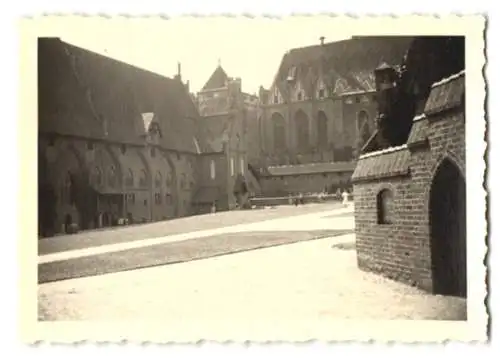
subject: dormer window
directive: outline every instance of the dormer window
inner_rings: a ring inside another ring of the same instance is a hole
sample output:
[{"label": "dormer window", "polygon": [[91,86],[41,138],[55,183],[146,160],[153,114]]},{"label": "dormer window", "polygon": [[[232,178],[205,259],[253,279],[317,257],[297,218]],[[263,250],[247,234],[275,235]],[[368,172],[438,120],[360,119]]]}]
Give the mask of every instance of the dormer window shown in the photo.
[{"label": "dormer window", "polygon": [[274,97],[274,102],[272,103],[277,104],[279,103],[279,99],[277,94],[275,94]]},{"label": "dormer window", "polygon": [[325,89],[323,88],[322,87],[319,91],[318,95],[319,99],[323,99],[325,96]]},{"label": "dormer window", "polygon": [[291,81],[295,80],[296,76],[296,72],[297,68],[294,66],[292,66],[289,70],[288,74],[287,81]]}]

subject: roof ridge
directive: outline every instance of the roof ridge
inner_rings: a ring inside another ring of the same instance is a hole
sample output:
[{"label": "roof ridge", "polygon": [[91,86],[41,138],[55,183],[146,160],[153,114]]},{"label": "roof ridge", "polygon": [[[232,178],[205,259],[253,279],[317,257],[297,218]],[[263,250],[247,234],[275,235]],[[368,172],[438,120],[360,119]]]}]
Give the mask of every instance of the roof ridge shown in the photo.
[{"label": "roof ridge", "polygon": [[451,75],[436,82],[431,85],[431,89],[432,88],[443,85],[447,83],[457,79],[464,76],[465,74],[465,70],[463,70],[459,72]]}]

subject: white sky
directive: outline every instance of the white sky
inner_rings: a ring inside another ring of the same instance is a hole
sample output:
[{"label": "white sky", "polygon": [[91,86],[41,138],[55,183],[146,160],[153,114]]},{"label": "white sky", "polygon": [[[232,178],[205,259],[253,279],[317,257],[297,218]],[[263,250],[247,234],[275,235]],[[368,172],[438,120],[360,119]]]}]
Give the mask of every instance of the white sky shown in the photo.
[{"label": "white sky", "polygon": [[355,34],[339,30],[342,21],[333,17],[310,17],[292,18],[285,20],[266,18],[253,19],[247,18],[177,18],[173,20],[165,20],[157,18],[141,19],[127,19],[121,21],[85,18],[75,18],[70,27],[62,25],[52,31],[64,40],[77,45],[170,77],[177,73],[177,61],[181,63],[183,81],[189,80],[192,93],[199,91],[216,67],[219,59],[229,76],[241,78],[244,92],[257,93],[260,85],[269,88],[284,54],[288,49],[319,44],[321,35],[326,37],[325,42],[340,40]]}]

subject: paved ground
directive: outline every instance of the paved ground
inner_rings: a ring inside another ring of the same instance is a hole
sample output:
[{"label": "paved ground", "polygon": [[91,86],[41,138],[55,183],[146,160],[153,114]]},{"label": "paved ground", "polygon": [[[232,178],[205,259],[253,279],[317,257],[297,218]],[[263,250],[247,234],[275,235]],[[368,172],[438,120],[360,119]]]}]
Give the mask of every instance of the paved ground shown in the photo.
[{"label": "paved ground", "polygon": [[[160,320],[164,322],[220,322],[237,323],[306,321],[319,323],[342,319],[465,319],[466,305],[464,300],[427,294],[417,289],[359,270],[356,265],[353,234],[342,234],[343,230],[353,230],[352,208],[340,209],[325,205],[321,211],[317,207],[289,208],[277,216],[278,209],[256,214],[266,219],[273,215],[275,219],[227,228],[208,229],[197,233],[201,238],[186,238],[185,234],[162,237],[163,244],[143,239],[144,247],[137,247],[125,255],[116,244],[100,246],[100,254],[113,255],[111,272],[123,269],[123,264],[131,261],[155,263],[182,261],[186,262],[48,283],[39,285],[39,320]],[[47,259],[38,267],[53,267],[45,272],[46,277],[66,278],[96,274],[88,271],[96,254],[91,251],[61,250],[65,257],[44,255]],[[104,257],[94,261],[95,267],[107,266]],[[216,256],[218,253],[240,252],[230,255]],[[210,223],[217,221],[217,214],[209,218]],[[302,209],[307,215],[298,215]],[[67,266],[69,260],[78,260]],[[86,260],[92,260],[84,265],[80,263]],[[268,248],[253,250],[263,246]]]},{"label": "paved ground", "polygon": [[256,223],[262,221],[307,214],[321,213],[341,208],[342,204],[336,203],[312,204],[297,207],[293,206],[284,206],[267,209],[262,209],[220,212],[215,215],[211,214],[188,217],[168,221],[134,225],[126,227],[111,229],[105,229],[83,232],[73,235],[64,235],[38,240],[38,255],[45,255],[53,253],[99,246],[156,238],[160,236],[185,234],[189,232],[209,230],[238,225]]}]

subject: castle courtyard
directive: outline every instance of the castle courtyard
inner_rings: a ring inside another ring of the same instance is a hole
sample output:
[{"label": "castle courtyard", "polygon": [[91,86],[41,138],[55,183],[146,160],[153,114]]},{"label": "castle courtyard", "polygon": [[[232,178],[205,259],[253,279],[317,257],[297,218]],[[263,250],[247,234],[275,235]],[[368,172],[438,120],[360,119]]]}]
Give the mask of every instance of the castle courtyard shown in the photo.
[{"label": "castle courtyard", "polygon": [[59,236],[39,241],[39,265],[38,312],[40,321],[63,320],[99,320],[103,321],[158,320],[165,322],[266,322],[314,321],[318,323],[341,319],[367,319],[462,320],[466,318],[466,304],[464,299],[427,294],[419,289],[359,270],[356,264],[353,209],[352,204],[346,207],[336,204],[312,204],[296,207],[286,206],[259,210],[226,212],[111,230],[86,232],[70,236]]}]

